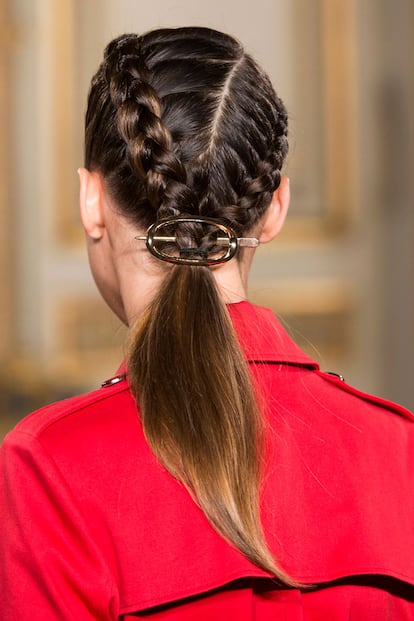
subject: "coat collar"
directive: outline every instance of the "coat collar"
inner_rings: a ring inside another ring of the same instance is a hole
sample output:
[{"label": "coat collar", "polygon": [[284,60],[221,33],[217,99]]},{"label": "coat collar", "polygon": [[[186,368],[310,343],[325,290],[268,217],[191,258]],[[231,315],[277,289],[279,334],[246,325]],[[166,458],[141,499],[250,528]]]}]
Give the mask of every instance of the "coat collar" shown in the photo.
[{"label": "coat collar", "polygon": [[234,327],[247,360],[251,362],[269,362],[305,366],[311,369],[319,370],[319,365],[302,351],[287,333],[270,309],[256,306],[246,301],[235,303],[227,306]]},{"label": "coat collar", "polygon": [[[246,301],[226,305],[242,349],[248,362],[264,362],[303,366],[315,370],[319,370],[318,363],[305,354],[292,339],[275,316],[272,310],[254,305]],[[110,385],[126,374],[126,362],[123,361],[114,377],[107,380],[104,385]]]}]

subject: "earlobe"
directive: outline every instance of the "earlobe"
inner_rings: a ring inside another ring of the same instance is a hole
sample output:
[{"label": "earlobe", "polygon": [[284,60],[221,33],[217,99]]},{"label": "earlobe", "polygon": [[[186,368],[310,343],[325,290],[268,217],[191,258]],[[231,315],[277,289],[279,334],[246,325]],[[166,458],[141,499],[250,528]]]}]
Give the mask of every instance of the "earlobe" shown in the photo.
[{"label": "earlobe", "polygon": [[103,190],[102,179],[98,172],[90,171],[85,168],[79,168],[78,171],[80,182],[80,212],[81,218],[86,235],[93,240],[97,240],[101,239],[105,228],[103,202]]},{"label": "earlobe", "polygon": [[272,241],[279,233],[284,225],[290,201],[290,190],[288,177],[282,176],[280,184],[273,194],[271,202],[264,216],[264,224],[259,239],[261,243],[266,243]]}]

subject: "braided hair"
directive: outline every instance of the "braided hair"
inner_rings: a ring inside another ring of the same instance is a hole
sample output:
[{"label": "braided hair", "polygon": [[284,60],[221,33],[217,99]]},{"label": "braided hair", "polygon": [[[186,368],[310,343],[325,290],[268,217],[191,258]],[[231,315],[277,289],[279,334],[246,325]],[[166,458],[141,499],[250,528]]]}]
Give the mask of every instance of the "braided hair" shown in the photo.
[{"label": "braided hair", "polygon": [[[287,150],[287,113],[266,75],[234,38],[208,28],[159,29],[140,36],[132,33],[118,37],[107,46],[102,63],[92,81],[86,117],[85,167],[101,172],[110,195],[121,212],[139,227],[148,227],[161,219],[182,214],[213,218],[230,225],[239,237],[247,234],[262,217],[281,178],[281,169]],[[296,584],[277,564],[267,546],[261,527],[259,504],[263,423],[249,372],[210,267],[171,265],[157,295],[133,329],[127,364],[131,389],[138,405],[146,438],[156,456],[175,477],[184,483],[215,529],[254,563],[285,584]],[[197,245],[208,244],[196,222],[186,223],[186,234],[197,238]]]}]

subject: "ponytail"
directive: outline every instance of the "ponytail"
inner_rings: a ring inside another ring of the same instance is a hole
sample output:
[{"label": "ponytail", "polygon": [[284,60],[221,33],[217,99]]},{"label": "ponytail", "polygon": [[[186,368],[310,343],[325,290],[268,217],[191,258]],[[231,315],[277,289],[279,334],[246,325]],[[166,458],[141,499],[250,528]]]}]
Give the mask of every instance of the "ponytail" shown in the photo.
[{"label": "ponytail", "polygon": [[225,306],[218,293],[214,277],[209,268],[176,266],[172,269],[160,291],[137,326],[129,352],[128,372],[132,390],[141,410],[144,433],[153,452],[170,473],[185,485],[216,530],[254,564],[271,573],[284,584],[292,584],[292,580],[278,567],[268,549],[262,532],[259,508],[260,458],[263,444],[262,420],[255,397],[247,364],[243,356]]}]

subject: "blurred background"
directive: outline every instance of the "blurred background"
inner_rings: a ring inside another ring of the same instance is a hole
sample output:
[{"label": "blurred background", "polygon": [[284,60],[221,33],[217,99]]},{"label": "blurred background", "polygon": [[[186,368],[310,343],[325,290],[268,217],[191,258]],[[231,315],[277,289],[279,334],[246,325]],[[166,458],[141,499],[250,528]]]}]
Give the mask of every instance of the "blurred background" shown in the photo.
[{"label": "blurred background", "polygon": [[100,300],[89,273],[78,215],[77,167],[82,164],[82,127],[88,83],[99,62],[105,43],[124,31],[142,32],[159,26],[209,25],[236,35],[264,66],[289,110],[291,147],[285,172],[291,177],[292,203],[288,224],[278,240],[258,251],[250,289],[251,299],[274,309],[298,343],[320,362],[322,369],[342,373],[351,384],[414,408],[413,352],[414,333],[414,0],[197,0],[57,0],[0,0],[0,253],[1,285],[0,310],[0,435],[30,411],[46,403],[96,386],[114,373],[124,354],[125,330]]}]

